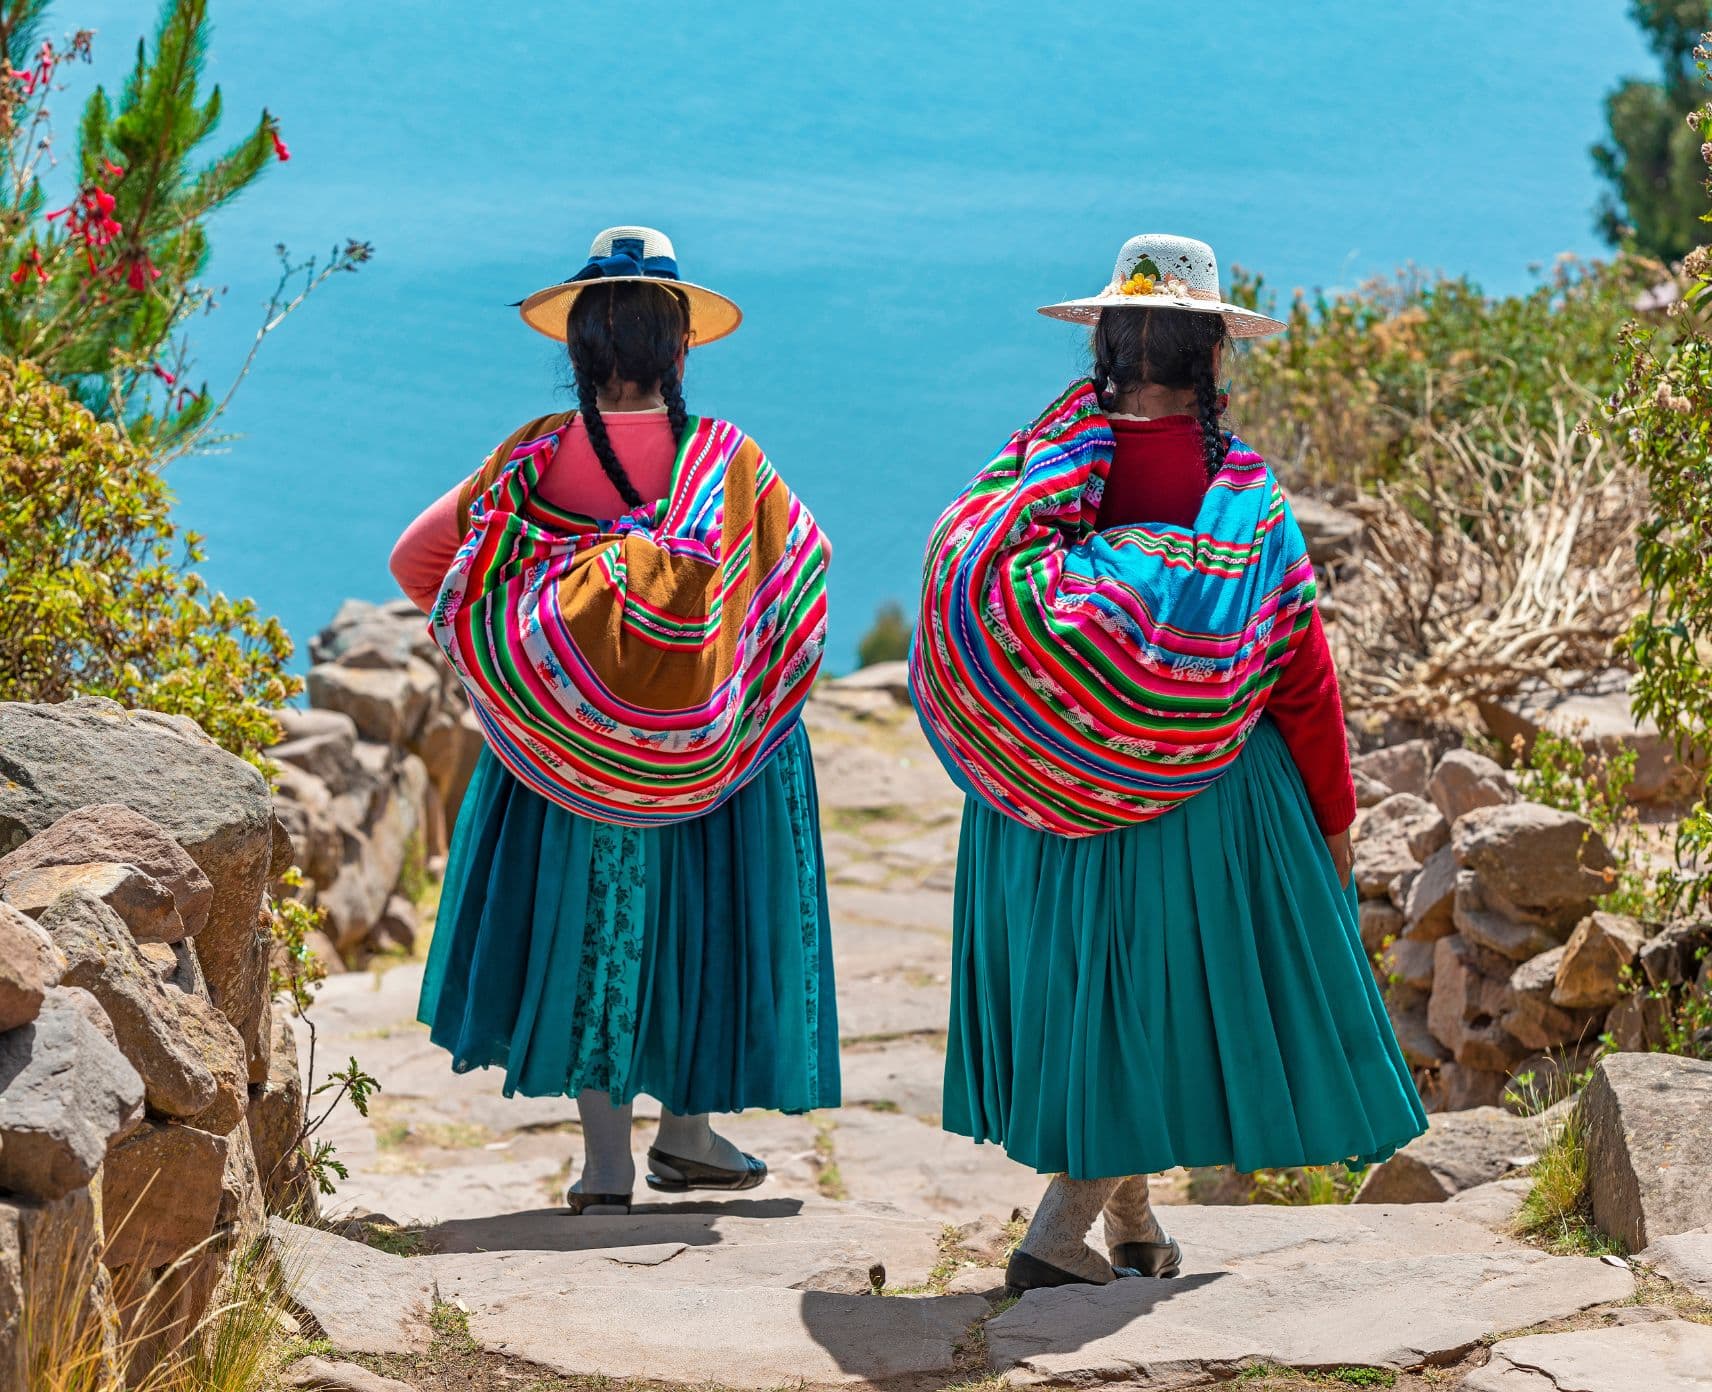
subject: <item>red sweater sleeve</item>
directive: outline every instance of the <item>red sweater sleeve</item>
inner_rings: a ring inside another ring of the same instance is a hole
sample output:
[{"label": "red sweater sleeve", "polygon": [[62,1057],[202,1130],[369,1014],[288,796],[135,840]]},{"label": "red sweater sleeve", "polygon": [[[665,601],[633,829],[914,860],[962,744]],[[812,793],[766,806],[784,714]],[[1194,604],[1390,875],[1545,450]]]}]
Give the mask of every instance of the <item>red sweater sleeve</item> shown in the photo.
[{"label": "red sweater sleeve", "polygon": [[460,482],[421,513],[410,523],[393,548],[389,562],[391,572],[405,594],[425,613],[430,611],[463,538],[459,526],[459,498],[465,484]]},{"label": "red sweater sleeve", "polygon": [[1302,777],[1318,825],[1323,834],[1331,836],[1348,829],[1355,821],[1356,804],[1340,694],[1330,650],[1318,609],[1312,612],[1308,631],[1273,686],[1266,709],[1273,718]]}]

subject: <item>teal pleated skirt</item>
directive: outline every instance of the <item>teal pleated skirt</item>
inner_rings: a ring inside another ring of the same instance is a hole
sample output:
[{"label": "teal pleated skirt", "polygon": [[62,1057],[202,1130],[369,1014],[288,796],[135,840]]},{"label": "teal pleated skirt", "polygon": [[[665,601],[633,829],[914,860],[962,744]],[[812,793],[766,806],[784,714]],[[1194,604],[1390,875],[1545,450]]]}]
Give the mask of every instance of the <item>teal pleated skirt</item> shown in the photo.
[{"label": "teal pleated skirt", "polygon": [[943,1109],[946,1130],[1002,1145],[1011,1157],[1041,1172],[1091,1178],[1159,1172],[1174,1166],[1234,1165],[1237,1169],[1382,1160],[1425,1129],[1426,1119],[1359,939],[1354,892],[1341,886],[1286,746],[1270,720],[1261,720],[1232,767],[1212,787],[1162,817],[1105,835],[1069,840],[1027,828],[971,798],[963,819],[955,898],[951,1011]]},{"label": "teal pleated skirt", "polygon": [[485,749],[459,811],[418,1012],[457,1070],[503,1067],[505,1095],[545,1096],[603,1089],[621,1104],[644,1092],[680,1114],[762,1108],[798,1113],[839,1103],[836,1002],[817,797],[807,734],[799,726],[760,773],[712,813],[657,828],[620,827],[580,817],[524,787]]}]

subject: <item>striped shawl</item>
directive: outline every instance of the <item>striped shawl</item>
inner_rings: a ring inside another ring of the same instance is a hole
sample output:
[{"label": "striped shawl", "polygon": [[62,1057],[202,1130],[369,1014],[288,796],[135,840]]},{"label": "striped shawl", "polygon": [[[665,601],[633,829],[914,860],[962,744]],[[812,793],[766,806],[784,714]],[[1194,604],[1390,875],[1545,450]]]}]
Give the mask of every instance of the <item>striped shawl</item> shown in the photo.
[{"label": "striped shawl", "polygon": [[1192,527],[1135,524],[1096,532],[1095,521],[1116,441],[1090,383],[1077,382],[1027,429],[1018,433],[941,515],[927,546],[919,622],[911,655],[910,686],[923,726],[954,779],[1003,813],[1028,825],[1070,838],[1098,834],[1158,816],[1212,783],[1234,759],[1310,620],[1316,585],[1302,535],[1276,479],[1260,457],[1235,438]]},{"label": "striped shawl", "polygon": [[610,522],[555,509],[535,489],[573,415],[562,414],[531,421],[498,448],[464,490],[466,536],[429,617],[431,633],[461,677],[494,754],[527,786],[575,812],[605,822],[647,826],[690,818],[715,808],[755,774],[794,727],[818,669],[825,636],[825,547],[820,529],[753,441],[726,421],[691,417],[678,452],[669,496]]}]

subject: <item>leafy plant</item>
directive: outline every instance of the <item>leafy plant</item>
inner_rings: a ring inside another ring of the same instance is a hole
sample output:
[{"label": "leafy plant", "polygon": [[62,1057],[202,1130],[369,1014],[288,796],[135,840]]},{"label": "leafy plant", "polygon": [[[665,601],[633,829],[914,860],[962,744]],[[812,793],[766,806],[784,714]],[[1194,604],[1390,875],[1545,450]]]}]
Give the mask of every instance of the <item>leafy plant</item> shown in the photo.
[{"label": "leafy plant", "polygon": [[1252,1202],[1295,1206],[1351,1203],[1366,1173],[1366,1166],[1327,1165],[1256,1170],[1250,1176]]},{"label": "leafy plant", "polygon": [[1576,1109],[1545,1143],[1530,1172],[1531,1186],[1515,1218],[1517,1235],[1531,1237],[1559,1254],[1597,1255],[1621,1252],[1621,1248],[1592,1225],[1587,1190],[1589,1163],[1582,1120]]},{"label": "leafy plant", "polygon": [[1599,204],[1597,222],[1610,244],[1631,247],[1666,261],[1679,259],[1698,242],[1696,222],[1704,208],[1702,185],[1705,176],[1699,147],[1704,138],[1693,119],[1683,120],[1698,103],[1695,62],[1706,54],[1696,38],[1712,26],[1712,5],[1706,0],[1631,0],[1630,15],[1643,33],[1662,71],[1660,82],[1628,78],[1605,101],[1609,135],[1591,149],[1594,165],[1609,188]]},{"label": "leafy plant", "polygon": [[285,670],[293,646],[278,620],[262,616],[253,603],[212,592],[194,568],[203,558],[200,536],[180,531],[171,514],[172,498],[152,458],[109,422],[103,422],[33,364],[0,358],[0,699],[52,702],[79,692],[110,697],[122,704],[189,716],[223,746],[258,762],[260,749],[278,740],[278,723],[270,712],[300,690],[300,681]]},{"label": "leafy plant", "polygon": [[877,608],[873,622],[858,644],[857,659],[859,667],[867,667],[881,662],[902,660],[908,657],[913,629],[898,602],[887,600]]},{"label": "leafy plant", "polygon": [[[1651,718],[1682,755],[1712,752],[1712,338],[1707,321],[1712,302],[1712,248],[1700,245],[1684,258],[1687,291],[1672,308],[1679,331],[1672,343],[1648,326],[1633,324],[1623,334],[1623,378],[1607,405],[1610,429],[1624,439],[1648,486],[1650,510],[1641,530],[1637,557],[1647,605],[1626,633],[1626,648],[1638,671],[1632,690],[1636,714]],[[1712,889],[1712,774],[1702,780],[1697,803],[1679,825],[1673,894],[1679,907],[1692,910]],[[1712,164],[1712,100],[1690,113],[1705,163]],[[1701,76],[1712,83],[1711,34],[1698,52]]]},{"label": "leafy plant", "polygon": [[[95,36],[85,29],[58,44],[44,33],[49,0],[0,0],[0,253],[0,267],[9,267],[9,292],[0,303],[0,351],[34,362],[100,418],[118,423],[124,433],[160,461],[202,444],[232,395],[189,384],[192,361],[185,328],[215,305],[215,292],[199,282],[210,254],[205,220],[290,154],[275,118],[266,110],[237,142],[210,156],[202,152],[220,125],[224,107],[219,89],[200,90],[209,36],[208,0],[163,0],[152,44],[139,43],[134,62],[116,98],[99,86],[84,105],[75,152],[59,161],[49,105],[66,63],[91,61]],[[282,277],[238,380],[247,373],[262,339],[330,275],[355,269],[371,255],[368,245],[350,240],[325,259],[293,263],[281,248]],[[55,165],[70,171],[75,182],[63,205],[53,209],[42,176]]]}]

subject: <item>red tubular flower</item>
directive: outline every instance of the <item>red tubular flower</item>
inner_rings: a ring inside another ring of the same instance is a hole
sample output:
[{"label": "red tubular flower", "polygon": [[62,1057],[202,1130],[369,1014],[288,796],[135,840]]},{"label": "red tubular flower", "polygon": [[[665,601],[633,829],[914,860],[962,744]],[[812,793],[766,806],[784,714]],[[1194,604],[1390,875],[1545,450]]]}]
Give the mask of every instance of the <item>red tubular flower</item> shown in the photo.
[{"label": "red tubular flower", "polygon": [[272,127],[269,132],[277,159],[281,162],[288,161],[291,157],[290,150],[280,136],[277,127]]},{"label": "red tubular flower", "polygon": [[102,164],[104,173],[110,178],[117,180],[123,180],[127,170],[122,166],[109,159],[103,158]]},{"label": "red tubular flower", "polygon": [[151,372],[169,387],[175,386],[177,380],[175,375],[157,363],[151,366]]},{"label": "red tubular flower", "polygon": [[123,271],[126,284],[133,290],[140,292],[146,290],[153,281],[161,278],[162,272],[153,265],[146,252],[139,251],[132,254],[115,270],[115,274]]},{"label": "red tubular flower", "polygon": [[10,278],[13,284],[21,285],[33,275],[39,283],[46,283],[51,279],[45,269],[39,248],[32,246],[27,254],[21,258],[16,269],[12,272]]}]

